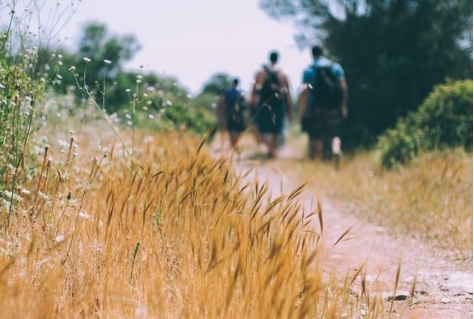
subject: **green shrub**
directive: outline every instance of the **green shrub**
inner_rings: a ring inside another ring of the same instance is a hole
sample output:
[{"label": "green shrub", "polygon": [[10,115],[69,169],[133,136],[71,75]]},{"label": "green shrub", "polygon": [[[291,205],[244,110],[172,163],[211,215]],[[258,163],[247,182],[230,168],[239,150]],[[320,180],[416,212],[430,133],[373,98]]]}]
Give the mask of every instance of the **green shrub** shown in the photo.
[{"label": "green shrub", "polygon": [[[2,46],[0,53],[0,189],[10,188],[14,188],[15,180],[19,177],[18,173],[23,166],[25,158],[28,156],[28,142],[33,133],[39,128],[39,124],[36,120],[35,115],[37,111],[38,104],[44,97],[45,93],[44,80],[31,75],[30,69],[36,58],[36,52],[34,49],[26,50],[20,59],[14,60]],[[5,33],[4,38],[8,36]],[[13,182],[12,186],[9,182]]]},{"label": "green shrub", "polygon": [[473,108],[473,85],[472,80],[453,81],[449,79],[446,84],[437,85],[425,100],[416,112],[409,113],[406,117],[400,119],[395,127],[386,131],[379,139],[377,148],[380,153],[380,160],[382,165],[389,168],[398,165],[402,165],[408,162],[422,151],[428,151],[443,150],[458,147],[468,149],[472,148]]}]

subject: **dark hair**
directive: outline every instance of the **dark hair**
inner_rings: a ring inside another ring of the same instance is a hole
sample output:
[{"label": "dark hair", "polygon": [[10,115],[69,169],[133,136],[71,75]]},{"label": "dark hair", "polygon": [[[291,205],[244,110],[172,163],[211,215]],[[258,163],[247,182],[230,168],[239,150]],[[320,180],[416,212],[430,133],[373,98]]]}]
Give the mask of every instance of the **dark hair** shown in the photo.
[{"label": "dark hair", "polygon": [[239,79],[238,78],[234,78],[232,82],[233,87],[234,86],[238,86],[239,82]]},{"label": "dark hair", "polygon": [[279,55],[277,51],[272,51],[269,56],[270,62],[275,63],[278,61],[278,57]]},{"label": "dark hair", "polygon": [[323,55],[324,51],[323,47],[319,45],[316,45],[312,47],[312,55],[316,57],[316,56],[320,56]]}]

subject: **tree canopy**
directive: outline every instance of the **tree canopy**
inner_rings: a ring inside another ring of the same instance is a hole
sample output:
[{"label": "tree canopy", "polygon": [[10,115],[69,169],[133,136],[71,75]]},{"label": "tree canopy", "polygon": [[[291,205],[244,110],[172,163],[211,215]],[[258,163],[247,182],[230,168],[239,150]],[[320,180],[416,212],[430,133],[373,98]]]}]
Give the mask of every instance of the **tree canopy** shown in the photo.
[{"label": "tree canopy", "polygon": [[295,22],[301,31],[295,37],[301,47],[308,47],[316,43],[321,43],[326,47],[329,56],[339,62],[344,67],[349,88],[349,117],[346,123],[345,137],[346,145],[353,147],[372,144],[383,131],[393,126],[398,118],[417,108],[435,85],[444,82],[446,78],[459,79],[472,78],[472,2],[465,0],[344,0],[326,1],[322,0],[260,0],[260,7],[272,17],[278,19],[289,19]]},{"label": "tree canopy", "polygon": [[202,94],[208,93],[210,94],[217,95],[221,95],[227,87],[229,87],[235,77],[223,72],[219,72],[221,73],[217,73],[213,74],[207,82],[205,82],[202,90]]}]

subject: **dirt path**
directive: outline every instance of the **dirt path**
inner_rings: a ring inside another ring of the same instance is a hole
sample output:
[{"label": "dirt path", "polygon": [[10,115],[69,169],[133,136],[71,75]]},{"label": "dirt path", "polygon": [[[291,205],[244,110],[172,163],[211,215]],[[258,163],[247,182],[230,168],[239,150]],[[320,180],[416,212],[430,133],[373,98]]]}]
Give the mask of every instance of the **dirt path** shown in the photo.
[{"label": "dirt path", "polygon": [[[472,267],[451,263],[443,252],[427,247],[423,247],[420,243],[401,238],[395,238],[385,229],[359,219],[341,204],[324,198],[321,202],[323,210],[324,222],[325,267],[343,277],[348,274],[354,276],[362,266],[365,271],[365,279],[369,286],[369,291],[381,294],[389,307],[388,299],[393,296],[397,272],[400,266],[400,273],[397,290],[395,294],[397,300],[391,316],[387,311],[386,318],[434,319],[457,318],[455,319],[473,318],[473,286]],[[299,185],[290,172],[280,172],[281,160],[295,159],[295,152],[288,147],[281,152],[279,159],[269,161],[262,159],[252,160],[244,153],[236,163],[238,172],[244,172],[253,167],[255,172],[248,178],[255,178],[270,185],[272,198],[280,196],[282,191],[287,194]],[[300,197],[306,213],[315,210],[317,200],[314,196],[315,192],[309,188]],[[334,246],[334,244],[348,228],[351,228],[345,239]],[[354,293],[360,294],[360,282],[358,279],[353,286]],[[313,227],[320,232],[319,221],[313,220]],[[414,296],[409,296],[414,282],[416,283]]]}]

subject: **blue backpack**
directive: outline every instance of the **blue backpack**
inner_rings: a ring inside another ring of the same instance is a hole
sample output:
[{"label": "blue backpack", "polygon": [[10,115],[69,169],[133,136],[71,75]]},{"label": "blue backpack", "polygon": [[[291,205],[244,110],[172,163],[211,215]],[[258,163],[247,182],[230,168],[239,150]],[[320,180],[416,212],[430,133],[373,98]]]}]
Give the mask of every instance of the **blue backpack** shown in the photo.
[{"label": "blue backpack", "polygon": [[328,110],[332,109],[336,109],[340,107],[343,99],[342,89],[340,85],[339,79],[334,73],[332,68],[333,64],[325,66],[312,66],[316,74],[314,81],[312,84],[312,89],[311,91],[313,95],[311,108]]},{"label": "blue backpack", "polygon": [[241,91],[237,89],[227,89],[224,93],[225,98],[226,102],[226,106],[227,114],[231,115],[232,116],[238,116],[242,114],[245,110],[247,107],[246,103]]}]

